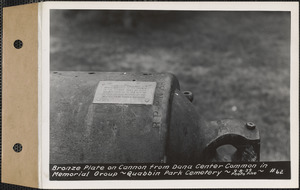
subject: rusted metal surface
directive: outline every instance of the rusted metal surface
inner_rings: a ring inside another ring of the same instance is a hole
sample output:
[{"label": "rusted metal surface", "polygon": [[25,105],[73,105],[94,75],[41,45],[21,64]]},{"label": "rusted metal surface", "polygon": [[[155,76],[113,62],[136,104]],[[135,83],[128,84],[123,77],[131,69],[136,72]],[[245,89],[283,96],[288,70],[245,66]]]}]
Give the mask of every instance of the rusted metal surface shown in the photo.
[{"label": "rusted metal surface", "polygon": [[[259,161],[259,138],[258,129],[250,123],[231,119],[209,122],[205,121],[196,111],[191,102],[193,98],[192,93],[181,92],[177,79],[171,74],[125,73],[93,72],[52,72],[51,76],[50,99],[50,163],[56,164],[75,163],[132,163],[185,162],[222,161],[222,155],[218,154],[217,148],[225,144],[231,144],[237,148],[236,154],[230,155],[231,161]],[[127,100],[127,96],[119,97],[123,92],[137,94],[132,100]],[[150,104],[151,96],[143,84],[149,84],[149,88],[156,87]],[[102,87],[98,84],[112,84],[111,89],[98,89],[98,96],[97,89]],[[129,86],[122,88],[121,84]],[[131,86],[136,84],[136,90]],[[120,88],[120,93],[114,88]],[[113,92],[118,94],[108,94]],[[147,98],[144,94],[148,93]]]},{"label": "rusted metal surface", "polygon": [[[260,145],[260,139],[258,129],[251,126],[251,130],[247,127],[247,123],[243,121],[234,119],[227,119],[208,122],[197,113],[193,105],[188,100],[183,93],[178,90],[176,90],[173,96],[171,115],[171,119],[169,131],[168,148],[167,147],[168,157],[168,161],[173,162],[197,162],[239,161],[259,161]],[[232,145],[237,149],[235,153],[230,156],[228,152],[223,155],[218,153],[217,148],[223,145]],[[230,157],[230,159],[224,160],[223,156]]]},{"label": "rusted metal surface", "polygon": [[196,111],[194,107],[191,103],[180,90],[175,90],[172,100],[171,113],[170,124],[169,129],[168,144],[167,149],[168,161],[173,163],[178,162],[189,163],[196,162],[200,162],[201,160],[201,144],[203,139],[201,139],[201,127],[207,127],[204,121]]},{"label": "rusted metal surface", "polygon": [[[174,89],[179,89],[179,85],[176,79],[171,74],[150,74],[144,73],[136,74],[130,73],[64,72],[52,72],[51,77],[50,102],[50,163],[120,163],[122,162],[127,163],[134,162],[138,163],[147,162],[164,162],[165,157],[166,137],[169,124],[170,102],[170,97]],[[151,105],[135,104],[101,104],[93,103],[94,96],[99,81],[153,81],[157,83],[154,96],[154,103]]]},{"label": "rusted metal surface", "polygon": [[[235,153],[231,155],[230,161],[259,161],[260,151],[260,141],[259,132],[257,128],[252,125],[250,129],[248,124],[253,122],[247,122],[235,119],[226,119],[222,120],[219,120],[208,123],[208,127],[202,128],[203,130],[202,137],[205,143],[205,147],[203,153],[203,160],[208,161],[223,161],[222,159],[216,150],[219,147],[223,145],[229,144],[233,146],[237,149]],[[215,158],[221,158],[219,160]]]}]

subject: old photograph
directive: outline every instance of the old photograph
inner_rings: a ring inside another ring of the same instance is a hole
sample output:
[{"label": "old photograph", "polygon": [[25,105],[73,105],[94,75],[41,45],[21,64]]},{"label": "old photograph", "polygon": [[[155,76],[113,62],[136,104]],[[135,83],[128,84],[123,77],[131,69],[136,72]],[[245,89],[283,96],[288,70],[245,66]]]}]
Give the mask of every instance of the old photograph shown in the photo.
[{"label": "old photograph", "polygon": [[6,3],[3,9],[3,40],[2,44],[3,56],[3,98],[1,160],[1,181],[4,186],[49,189],[157,189],[290,188],[299,187],[299,2],[222,2],[208,1],[204,2],[128,1],[68,1],[54,2],[45,0],[32,0],[28,2]]},{"label": "old photograph", "polygon": [[142,10],[74,10],[52,9],[50,14],[50,170],[54,171],[52,177],[60,174],[54,172],[66,170],[65,164],[82,164],[81,168],[92,167],[97,168],[101,164],[181,163],[178,167],[201,163],[231,163],[242,162],[251,163],[277,161],[290,161],[290,37],[291,16],[289,11],[210,11]]}]

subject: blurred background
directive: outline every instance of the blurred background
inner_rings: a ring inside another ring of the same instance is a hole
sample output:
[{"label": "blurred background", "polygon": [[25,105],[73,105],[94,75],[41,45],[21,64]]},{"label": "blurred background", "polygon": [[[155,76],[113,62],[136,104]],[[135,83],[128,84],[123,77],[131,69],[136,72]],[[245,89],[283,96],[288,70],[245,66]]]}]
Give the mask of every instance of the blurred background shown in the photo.
[{"label": "blurred background", "polygon": [[290,122],[289,118],[290,72],[290,12],[235,12],[221,11],[217,12],[205,11],[125,11],[51,10],[50,25],[51,44],[50,51],[50,67],[52,71],[90,71],[151,72],[170,72],[176,75],[181,85],[181,90],[188,90],[193,92],[194,96],[193,102],[198,112],[208,120],[227,118],[239,118],[254,122],[259,128],[261,136],[261,161],[290,161]]}]

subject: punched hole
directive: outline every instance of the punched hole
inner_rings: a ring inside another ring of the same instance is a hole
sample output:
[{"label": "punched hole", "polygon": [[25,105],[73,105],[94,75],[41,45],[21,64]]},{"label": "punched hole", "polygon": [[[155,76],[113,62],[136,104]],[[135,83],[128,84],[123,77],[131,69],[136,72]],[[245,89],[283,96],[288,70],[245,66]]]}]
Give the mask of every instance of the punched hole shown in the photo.
[{"label": "punched hole", "polygon": [[15,40],[14,45],[15,48],[18,49],[22,48],[23,44],[24,43],[20,40]]},{"label": "punched hole", "polygon": [[18,153],[22,151],[22,145],[20,143],[16,143],[13,147],[13,150]]}]

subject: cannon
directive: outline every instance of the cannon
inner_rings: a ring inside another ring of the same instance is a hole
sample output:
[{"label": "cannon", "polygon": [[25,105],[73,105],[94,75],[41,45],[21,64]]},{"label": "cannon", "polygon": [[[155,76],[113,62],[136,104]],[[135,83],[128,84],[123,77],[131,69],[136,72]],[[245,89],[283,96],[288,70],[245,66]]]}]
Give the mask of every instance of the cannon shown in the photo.
[{"label": "cannon", "polygon": [[[193,103],[193,94],[188,91],[182,92],[178,81],[174,75],[169,73],[138,73],[116,72],[85,72],[55,71],[50,73],[50,164],[80,163],[191,163],[224,161],[225,154],[228,162],[259,162],[260,144],[259,130],[254,123],[236,119],[225,119],[213,121],[207,121],[202,117],[201,113],[197,113]],[[235,147],[235,151],[230,153],[220,153],[217,148],[228,144]]]}]

